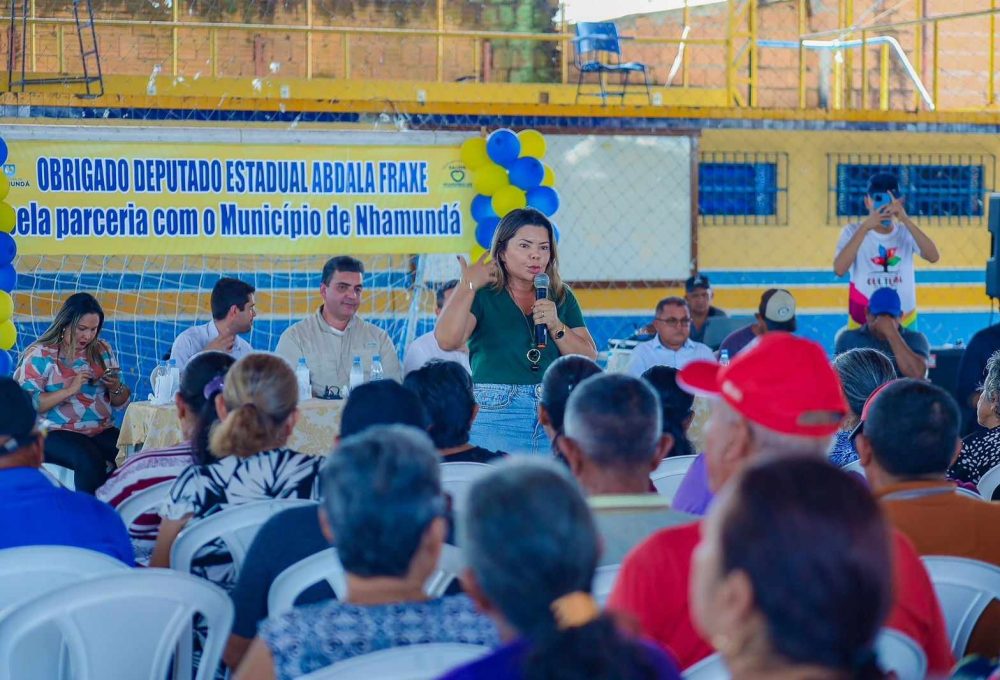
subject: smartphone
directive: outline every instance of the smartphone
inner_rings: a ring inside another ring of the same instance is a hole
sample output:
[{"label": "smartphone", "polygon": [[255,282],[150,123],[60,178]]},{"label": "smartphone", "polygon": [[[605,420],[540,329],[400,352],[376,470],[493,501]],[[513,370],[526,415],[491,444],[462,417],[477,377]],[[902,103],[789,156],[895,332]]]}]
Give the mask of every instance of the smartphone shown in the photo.
[{"label": "smartphone", "polygon": [[[894,198],[891,192],[885,191],[887,192],[877,192],[872,195],[873,206],[874,210],[878,211],[892,202]],[[882,220],[883,226],[891,226],[891,220]]]}]

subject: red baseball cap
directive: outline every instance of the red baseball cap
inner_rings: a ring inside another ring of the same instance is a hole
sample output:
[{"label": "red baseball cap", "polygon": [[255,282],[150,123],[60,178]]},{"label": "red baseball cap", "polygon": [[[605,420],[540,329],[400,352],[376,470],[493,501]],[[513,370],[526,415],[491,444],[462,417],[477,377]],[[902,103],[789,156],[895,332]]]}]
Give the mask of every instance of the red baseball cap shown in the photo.
[{"label": "red baseball cap", "polygon": [[785,434],[818,437],[833,434],[848,410],[839,379],[821,346],[812,341],[782,332],[769,332],[760,337],[757,342],[737,355],[727,367],[710,361],[695,361],[688,364],[678,373],[677,382],[685,391],[702,396],[720,396],[735,410],[749,420],[769,429]]}]

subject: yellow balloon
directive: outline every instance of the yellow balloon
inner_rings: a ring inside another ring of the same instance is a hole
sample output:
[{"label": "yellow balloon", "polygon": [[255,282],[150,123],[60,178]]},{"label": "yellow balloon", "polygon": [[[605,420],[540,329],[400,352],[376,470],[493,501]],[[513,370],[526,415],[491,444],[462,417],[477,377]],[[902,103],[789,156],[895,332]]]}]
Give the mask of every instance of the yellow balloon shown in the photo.
[{"label": "yellow balloon", "polygon": [[474,174],[473,181],[473,185],[477,193],[492,196],[499,190],[505,187],[509,186],[509,178],[506,170],[498,165],[491,163],[478,169]]},{"label": "yellow balloon", "polygon": [[544,172],[543,179],[541,183],[541,186],[553,187],[555,183],[556,178],[554,172],[550,166],[543,164]]},{"label": "yellow balloon", "polygon": [[10,188],[9,180],[5,174],[0,171],[0,201],[3,201],[7,196],[9,192]]},{"label": "yellow balloon", "polygon": [[539,159],[543,158],[546,152],[547,148],[546,142],[544,136],[536,130],[530,129],[520,131],[517,135],[521,146],[520,157],[533,157]]},{"label": "yellow balloon", "polygon": [[510,212],[516,209],[524,208],[527,204],[526,193],[522,190],[515,186],[509,185],[500,189],[493,195],[492,202],[492,207],[498,216],[503,217]]},{"label": "yellow balloon", "polygon": [[0,290],[0,322],[4,322],[11,319],[13,315],[14,305],[12,298],[8,292]]},{"label": "yellow balloon", "polygon": [[461,146],[460,153],[460,158],[469,170],[475,170],[485,165],[489,162],[489,158],[487,154],[486,141],[483,137],[474,137],[466,140]]},{"label": "yellow balloon", "polygon": [[12,321],[9,319],[0,323],[0,349],[7,350],[12,349],[16,343],[17,339],[17,330]]},{"label": "yellow balloon", "polygon": [[470,262],[477,262],[480,257],[485,253],[488,253],[490,250],[483,248],[476,243],[472,248],[470,254]]},{"label": "yellow balloon", "polygon": [[0,202],[0,232],[4,232],[9,233],[13,231],[16,221],[16,212],[12,206],[4,202]]}]

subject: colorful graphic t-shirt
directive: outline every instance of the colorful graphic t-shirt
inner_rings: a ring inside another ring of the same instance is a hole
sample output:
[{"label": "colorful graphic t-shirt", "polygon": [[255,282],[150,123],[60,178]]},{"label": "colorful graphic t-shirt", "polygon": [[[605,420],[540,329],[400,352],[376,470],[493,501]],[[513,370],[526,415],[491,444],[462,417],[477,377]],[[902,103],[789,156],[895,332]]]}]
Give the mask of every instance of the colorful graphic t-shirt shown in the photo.
[{"label": "colorful graphic t-shirt", "polygon": [[[883,234],[873,230],[866,235],[850,268],[849,312],[851,328],[856,328],[865,323],[865,315],[870,295],[879,288],[887,287],[895,289],[900,298],[903,312],[902,325],[908,327],[914,323],[917,315],[915,289],[914,257],[920,250],[906,226],[894,222],[891,233]],[[839,254],[860,227],[857,222],[843,228],[836,250]]]},{"label": "colorful graphic t-shirt", "polygon": [[41,427],[51,430],[70,430],[90,436],[97,434],[113,425],[113,410],[106,386],[99,380],[106,370],[118,368],[119,364],[110,347],[100,340],[101,355],[105,368],[89,364],[84,352],[78,352],[71,361],[59,359],[57,346],[34,346],[24,356],[13,377],[30,395],[37,410],[41,394],[56,392],[68,386],[79,372],[91,373],[94,378],[84,382],[79,392],[47,411],[39,413]]}]

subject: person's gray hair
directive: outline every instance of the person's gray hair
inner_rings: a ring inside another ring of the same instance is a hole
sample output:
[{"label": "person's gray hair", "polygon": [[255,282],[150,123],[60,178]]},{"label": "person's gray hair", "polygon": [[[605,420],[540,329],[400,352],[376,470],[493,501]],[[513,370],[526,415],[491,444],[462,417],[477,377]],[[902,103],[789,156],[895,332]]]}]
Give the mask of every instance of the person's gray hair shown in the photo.
[{"label": "person's gray hair", "polygon": [[736,411],[728,403],[721,401],[722,412],[729,423],[743,419],[747,424],[750,432],[754,456],[759,455],[768,457],[789,455],[826,457],[833,439],[833,435],[819,437],[787,434],[765,427],[746,418]]},{"label": "person's gray hair", "polygon": [[986,365],[986,376],[983,382],[982,390],[988,402],[992,404],[993,411],[1000,416],[1000,407],[998,409],[997,398],[1000,393],[1000,350],[996,350],[988,359]]},{"label": "person's gray hair", "polygon": [[468,565],[484,592],[514,627],[528,639],[540,639],[556,629],[550,604],[563,595],[577,591],[590,592],[599,554],[599,538],[587,502],[566,469],[551,461],[510,460],[496,466],[496,470],[482,476],[471,487],[459,526],[460,543],[464,548]]},{"label": "person's gray hair", "polygon": [[870,348],[855,348],[836,356],[833,361],[833,367],[840,379],[847,402],[853,416],[858,417],[871,394],[880,386],[897,378],[898,376],[890,358],[880,351]]},{"label": "person's gray hair", "polygon": [[630,468],[652,461],[661,433],[662,411],[658,395],[645,381],[627,374],[605,373],[587,378],[573,391],[567,403],[564,425],[565,436],[578,443],[584,455],[602,467],[621,467]]},{"label": "person's gray hair", "polygon": [[334,536],[336,549],[346,572],[360,576],[378,576],[399,577],[405,575],[431,521],[444,513],[445,505],[441,489],[439,455],[427,434],[415,428],[402,425],[371,426],[362,433],[343,439],[321,470],[322,502]]}]

